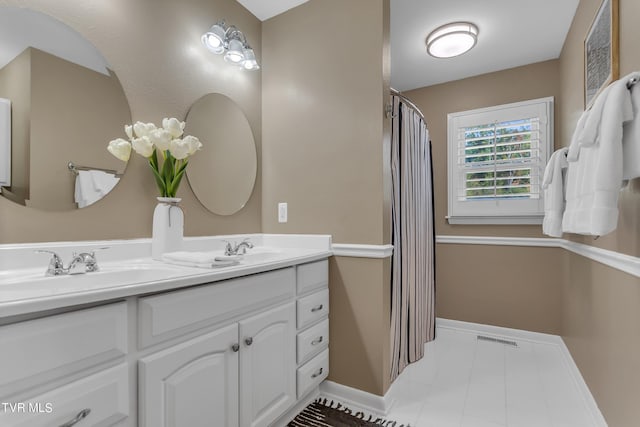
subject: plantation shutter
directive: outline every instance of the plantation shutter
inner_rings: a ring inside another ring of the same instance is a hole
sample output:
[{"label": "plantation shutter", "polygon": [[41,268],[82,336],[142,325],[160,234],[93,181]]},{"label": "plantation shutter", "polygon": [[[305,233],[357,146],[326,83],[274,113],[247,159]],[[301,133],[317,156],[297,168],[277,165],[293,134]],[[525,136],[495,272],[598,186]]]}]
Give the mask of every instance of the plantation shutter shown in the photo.
[{"label": "plantation shutter", "polygon": [[[551,148],[551,98],[451,114],[449,116],[449,222],[540,223],[543,213],[541,181]],[[508,222],[500,218],[511,218]]]}]

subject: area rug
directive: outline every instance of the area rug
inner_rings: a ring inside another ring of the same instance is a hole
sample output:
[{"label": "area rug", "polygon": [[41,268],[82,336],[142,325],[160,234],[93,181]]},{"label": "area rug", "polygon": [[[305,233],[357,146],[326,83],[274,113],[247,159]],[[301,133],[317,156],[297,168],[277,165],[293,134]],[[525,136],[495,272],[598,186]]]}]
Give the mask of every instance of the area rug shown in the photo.
[{"label": "area rug", "polygon": [[286,427],[392,427],[411,427],[394,421],[364,415],[362,412],[353,413],[353,411],[339,403],[330,402],[326,399],[318,399],[309,405],[290,422]]}]

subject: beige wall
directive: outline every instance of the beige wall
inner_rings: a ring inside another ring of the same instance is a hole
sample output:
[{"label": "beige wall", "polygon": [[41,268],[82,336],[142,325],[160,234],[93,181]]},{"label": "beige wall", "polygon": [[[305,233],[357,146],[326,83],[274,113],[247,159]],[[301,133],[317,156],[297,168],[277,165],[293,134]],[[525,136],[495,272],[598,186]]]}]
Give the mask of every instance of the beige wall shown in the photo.
[{"label": "beige wall", "polygon": [[10,194],[3,190],[4,197],[10,197],[18,203],[25,204],[24,200],[29,197],[29,158],[30,148],[28,143],[30,128],[29,122],[31,110],[31,86],[30,82],[31,72],[31,58],[29,50],[25,50],[12,61],[0,69],[0,97],[11,99],[12,118],[12,126],[11,130],[12,144],[11,159],[12,165]]},{"label": "beige wall", "polygon": [[[571,255],[568,264],[568,280],[563,288],[562,332],[563,337],[610,427],[629,427],[638,425],[640,410],[638,403],[640,395],[640,335],[637,328],[640,323],[640,279],[610,268],[576,255]],[[561,82],[562,86],[560,118],[563,145],[567,146],[577,120],[583,110],[583,40],[600,4],[600,0],[582,0],[564,46],[560,60]],[[635,180],[630,186],[621,192],[619,205],[620,213],[618,227],[616,231],[595,241],[589,237],[569,235],[571,239],[587,244],[635,256],[640,256],[640,180]],[[635,70],[640,70],[640,51],[637,46],[640,39],[640,28],[637,24],[637,18],[640,14],[640,2],[633,0],[620,0],[620,73],[621,77]]]},{"label": "beige wall", "polygon": [[564,262],[563,249],[554,248],[444,244],[438,244],[436,255],[436,312],[438,317],[540,332],[554,334],[561,334],[562,287],[564,280]]},{"label": "beige wall", "polygon": [[[271,233],[328,233],[336,243],[381,244],[389,240],[388,190],[383,163],[388,153],[388,124],[384,117],[384,105],[388,98],[388,28],[389,0],[313,0],[263,23],[264,66],[263,71],[263,231]],[[330,264],[331,380],[380,395],[387,391],[389,379],[389,261],[336,257]],[[277,202],[288,202],[289,220],[285,225],[277,222]]]},{"label": "beige wall", "polygon": [[[563,266],[558,250],[539,248],[438,244],[436,259],[436,308],[439,317],[559,334],[561,314],[560,289],[563,277],[556,272],[562,270]],[[422,111],[428,124],[433,151],[436,234],[442,235],[542,237],[540,225],[449,225],[445,218],[447,214],[447,114],[478,108],[551,96],[555,97],[557,107],[560,93],[559,61],[553,60],[409,91],[405,93]]]},{"label": "beige wall", "polygon": [[126,165],[108,152],[105,147],[107,142],[122,134],[122,124],[132,121],[128,103],[117,77],[105,75],[39,50],[31,48],[31,61],[30,165],[29,198],[27,206],[48,210],[73,210],[77,206],[74,199],[75,176],[69,172],[67,165],[70,160],[78,165],[123,171]]},{"label": "beige wall", "polygon": [[[223,18],[239,27],[246,35],[261,62],[261,22],[234,0],[189,0],[174,2],[152,0],[95,2],[32,0],[0,0],[0,5],[26,7],[47,13],[70,26],[94,44],[107,60],[121,81],[129,102],[133,119],[158,123],[165,117],[184,118],[190,105],[206,93],[216,92],[225,94],[238,103],[247,116],[256,140],[257,150],[261,154],[261,72],[244,72],[228,65],[221,56],[211,55],[201,44],[200,37],[216,20]],[[150,237],[151,221],[157,191],[146,161],[134,154],[125,175],[115,190],[97,204],[73,212],[46,212],[23,207],[0,197],[0,243]],[[184,180],[177,195],[183,197],[186,235],[205,235],[244,232],[257,232],[261,230],[261,161],[259,157],[258,179],[252,197],[244,208],[235,215],[224,217],[211,214],[199,203]]]}]

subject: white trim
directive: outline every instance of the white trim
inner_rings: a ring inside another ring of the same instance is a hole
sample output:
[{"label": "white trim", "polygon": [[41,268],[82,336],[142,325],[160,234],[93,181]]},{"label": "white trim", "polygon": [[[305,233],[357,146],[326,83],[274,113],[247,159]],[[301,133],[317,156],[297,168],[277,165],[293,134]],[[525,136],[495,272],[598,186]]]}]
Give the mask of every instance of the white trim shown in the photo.
[{"label": "white trim", "polygon": [[560,243],[563,239],[543,238],[531,238],[509,237],[485,236],[465,236],[439,235],[436,238],[436,243],[453,244],[493,245],[508,246],[561,247]]},{"label": "white trim", "polygon": [[330,400],[336,400],[344,404],[353,410],[361,410],[366,413],[385,417],[387,415],[394,401],[388,392],[384,397],[330,381],[326,380],[320,384],[320,395]]},{"label": "white trim", "polygon": [[375,245],[353,244],[343,244],[333,243],[332,248],[334,256],[354,257],[371,258],[386,258],[391,256],[393,252],[393,245]]},{"label": "white trim", "polygon": [[607,424],[580,372],[573,359],[566,345],[560,336],[488,325],[472,323],[454,320],[440,318],[436,318],[436,328],[460,330],[472,333],[478,333],[491,336],[498,338],[504,338],[514,340],[521,340],[558,346],[564,360],[567,369],[575,384],[592,419],[594,426],[601,427],[606,427]]},{"label": "white trim", "polygon": [[539,247],[549,247],[562,248],[570,252],[577,254],[632,275],[636,277],[640,277],[640,258],[592,246],[563,239],[547,238],[529,238],[507,237],[483,236],[465,236],[439,235],[435,237],[437,243],[446,244],[461,244],[484,245]]},{"label": "white trim", "polygon": [[538,225],[543,223],[543,216],[527,216],[506,215],[502,216],[447,216],[446,218],[449,224],[455,225],[460,224],[479,224],[502,225]]},{"label": "white trim", "polygon": [[436,327],[475,333],[497,338],[502,338],[506,337],[515,340],[523,340],[538,343],[558,345],[563,343],[562,338],[557,335],[548,334],[496,326],[448,319],[438,317],[436,320]]},{"label": "white trim", "polygon": [[569,251],[596,261],[608,266],[622,271],[637,277],[640,277],[640,258],[609,250],[599,248],[583,244],[565,240],[562,240],[562,247]]}]

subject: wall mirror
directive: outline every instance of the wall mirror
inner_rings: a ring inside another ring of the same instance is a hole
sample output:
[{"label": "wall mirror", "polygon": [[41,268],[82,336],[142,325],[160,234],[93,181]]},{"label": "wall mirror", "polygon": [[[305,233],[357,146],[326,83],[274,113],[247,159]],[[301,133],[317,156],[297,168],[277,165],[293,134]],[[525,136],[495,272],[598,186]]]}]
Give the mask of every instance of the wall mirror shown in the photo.
[{"label": "wall mirror", "polygon": [[[123,126],[131,121],[130,108],[120,82],[100,53],[89,41],[67,25],[45,14],[24,8],[0,6],[0,98],[10,105],[8,120],[10,124],[10,137],[0,139],[0,152],[11,158],[10,162],[0,162],[0,168],[10,168],[9,179],[2,183],[2,196],[22,205],[39,209],[60,211],[78,209],[95,203],[111,191],[118,182],[125,166],[105,149],[109,141],[124,134]],[[7,133],[6,126],[0,133]]]},{"label": "wall mirror", "polygon": [[203,145],[202,150],[190,159],[186,174],[192,190],[201,203],[210,211],[219,215],[232,215],[244,207],[252,193],[256,177],[257,165],[257,157],[254,137],[248,121],[240,107],[229,98],[221,94],[212,93],[202,97],[192,105],[187,115],[185,133],[198,137]]}]

